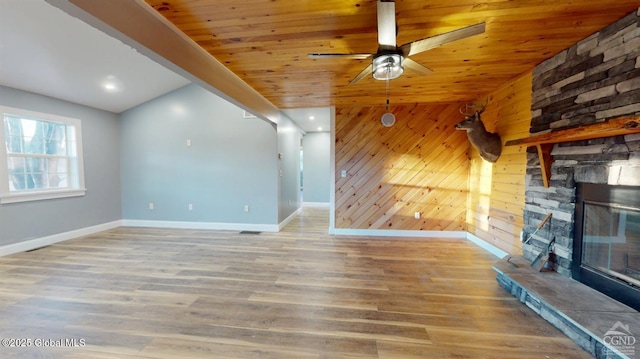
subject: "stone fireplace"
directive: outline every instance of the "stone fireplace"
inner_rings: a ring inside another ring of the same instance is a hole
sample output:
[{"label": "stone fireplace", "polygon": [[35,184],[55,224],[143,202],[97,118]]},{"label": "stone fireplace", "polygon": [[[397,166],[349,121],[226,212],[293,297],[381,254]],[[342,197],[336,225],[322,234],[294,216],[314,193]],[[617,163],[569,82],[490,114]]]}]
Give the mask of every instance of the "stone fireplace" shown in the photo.
[{"label": "stone fireplace", "polygon": [[[624,115],[637,116],[640,112],[640,26],[639,9],[537,66],[533,73],[532,116],[530,132],[531,136],[604,121]],[[551,264],[553,269],[564,276],[572,277],[574,235],[576,231],[576,187],[578,183],[622,185],[640,188],[640,133],[580,141],[558,143],[553,146],[549,185],[545,187],[539,157],[535,148],[529,148],[526,183],[523,239],[528,238],[547,214],[552,213],[551,220],[523,246],[523,256],[531,261],[555,238],[555,261]]]}]

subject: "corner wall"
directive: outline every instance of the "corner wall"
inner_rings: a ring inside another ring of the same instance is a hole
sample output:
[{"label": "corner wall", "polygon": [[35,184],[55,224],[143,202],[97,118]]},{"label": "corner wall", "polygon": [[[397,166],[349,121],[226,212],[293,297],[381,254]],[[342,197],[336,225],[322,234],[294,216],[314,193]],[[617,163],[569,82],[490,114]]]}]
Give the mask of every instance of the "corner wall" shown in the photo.
[{"label": "corner wall", "polygon": [[[121,114],[121,171],[123,220],[139,225],[177,225],[196,228],[265,230],[254,226],[259,225],[277,230],[278,218],[278,136],[274,125],[258,118],[244,118],[242,109],[195,85],[188,85]],[[244,205],[249,205],[249,212],[244,212]],[[154,210],[149,209],[149,203],[154,203]],[[191,202],[193,210],[187,209]]]},{"label": "corner wall", "polygon": [[[527,162],[526,148],[518,146],[503,147],[502,153],[495,165],[482,160],[475,148],[471,152],[469,186],[469,197],[467,217],[468,232],[493,245],[511,254],[522,254],[520,235],[523,225],[523,218],[525,186],[525,174]],[[488,95],[489,102],[485,111],[482,115],[482,119],[488,131],[500,133],[503,146],[506,141],[529,136],[532,74],[528,73],[502,86]],[[484,104],[485,98],[476,101]]]},{"label": "corner wall", "polygon": [[[18,243],[48,237],[53,241],[58,241],[52,236],[118,221],[121,217],[119,160],[118,155],[119,139],[117,114],[11,88],[0,86],[0,105],[81,119],[86,196],[7,204],[0,205],[0,246]],[[51,243],[38,242],[37,247]]]}]

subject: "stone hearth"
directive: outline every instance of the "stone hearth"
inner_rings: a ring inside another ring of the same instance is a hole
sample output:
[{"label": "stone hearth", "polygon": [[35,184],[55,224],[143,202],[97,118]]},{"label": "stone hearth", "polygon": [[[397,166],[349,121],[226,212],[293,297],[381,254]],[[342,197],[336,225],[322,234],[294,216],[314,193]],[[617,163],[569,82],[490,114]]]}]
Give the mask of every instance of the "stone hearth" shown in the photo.
[{"label": "stone hearth", "polygon": [[[499,284],[540,316],[552,324],[597,359],[611,359],[634,358],[640,355],[640,339],[635,331],[640,320],[640,313],[570,278],[566,278],[554,272],[540,272],[531,268],[528,261],[521,257],[515,256],[505,258],[494,265]],[[625,327],[629,328],[630,335],[625,335]],[[621,332],[624,337],[620,337],[615,332]]]}]

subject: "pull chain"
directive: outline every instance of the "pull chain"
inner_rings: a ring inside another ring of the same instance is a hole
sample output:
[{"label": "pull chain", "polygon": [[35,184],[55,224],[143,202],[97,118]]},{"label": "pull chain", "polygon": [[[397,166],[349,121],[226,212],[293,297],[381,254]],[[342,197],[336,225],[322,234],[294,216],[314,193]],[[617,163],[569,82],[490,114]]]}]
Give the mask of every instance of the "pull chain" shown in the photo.
[{"label": "pull chain", "polygon": [[389,105],[389,80],[387,77],[386,84],[386,105],[385,110],[388,111]]}]

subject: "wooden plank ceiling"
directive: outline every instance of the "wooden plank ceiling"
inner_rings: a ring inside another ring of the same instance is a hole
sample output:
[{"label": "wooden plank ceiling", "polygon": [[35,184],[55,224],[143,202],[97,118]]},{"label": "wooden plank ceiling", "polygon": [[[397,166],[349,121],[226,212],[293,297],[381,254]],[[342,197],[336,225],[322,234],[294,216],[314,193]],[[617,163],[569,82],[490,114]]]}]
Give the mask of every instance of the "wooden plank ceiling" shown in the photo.
[{"label": "wooden plank ceiling", "polygon": [[[144,0],[233,72],[280,109],[308,107],[381,105],[385,103],[385,83],[368,77],[350,86],[348,82],[369,64],[369,60],[337,59],[309,59],[307,53],[373,53],[377,47],[376,0],[287,1],[281,0]],[[481,22],[487,22],[485,33],[416,55],[412,59],[434,70],[430,75],[419,75],[407,70],[403,76],[390,82],[391,103],[450,103],[475,99],[497,89],[500,85],[529,70],[539,63],[638,8],[639,0],[516,0],[398,0],[396,4],[396,19],[398,27],[397,43],[402,44]]]}]

